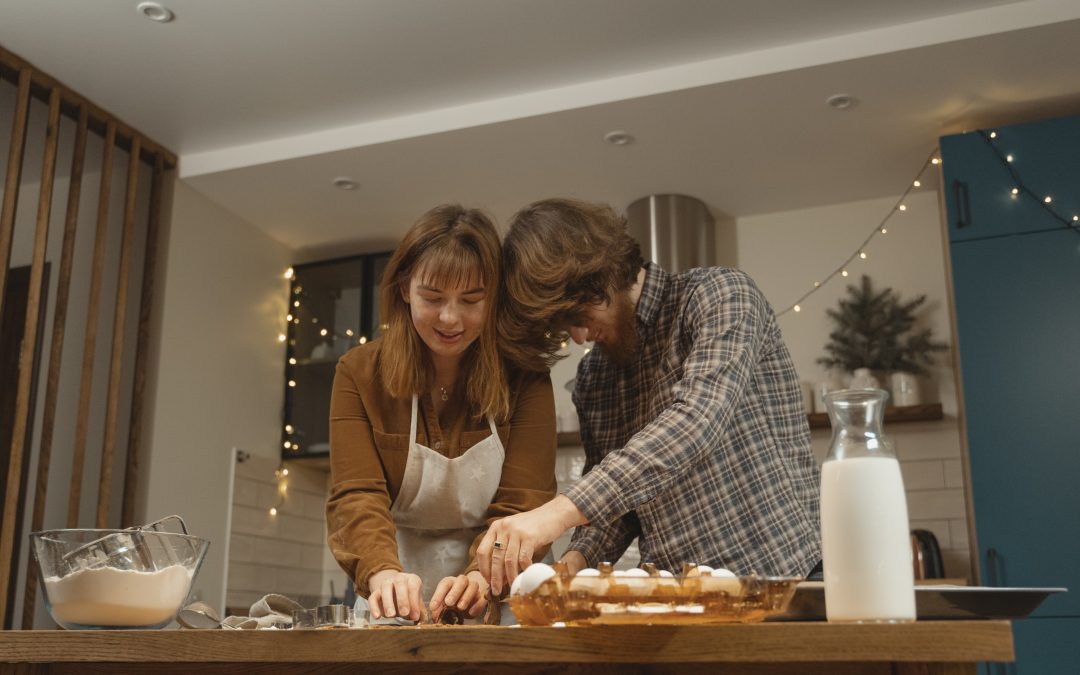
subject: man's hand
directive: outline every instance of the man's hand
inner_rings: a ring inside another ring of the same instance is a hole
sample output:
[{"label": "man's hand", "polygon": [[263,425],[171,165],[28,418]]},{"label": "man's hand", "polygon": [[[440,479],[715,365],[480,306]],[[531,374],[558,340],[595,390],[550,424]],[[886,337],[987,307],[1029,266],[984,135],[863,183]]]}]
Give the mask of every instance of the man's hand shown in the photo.
[{"label": "man's hand", "polygon": [[414,621],[420,620],[423,607],[421,599],[422,581],[418,575],[393,570],[383,570],[370,576],[368,582],[370,593],[368,601],[371,612],[376,619],[399,616]]},{"label": "man's hand", "polygon": [[474,570],[465,575],[459,575],[455,577],[448,576],[441,580],[437,586],[429,606],[433,620],[438,621],[446,607],[455,607],[473,618],[478,616],[486,609],[489,584],[479,572]]},{"label": "man's hand", "polygon": [[491,588],[496,595],[501,594],[504,584],[512,583],[519,571],[529,566],[536,550],[552,542],[567,529],[588,522],[580,511],[566,496],[560,495],[544,505],[528,512],[517,514],[495,521],[483,538],[477,550],[477,556],[480,572],[491,584]]},{"label": "man's hand", "polygon": [[559,561],[565,564],[570,575],[573,576],[583,569],[587,567],[587,561],[579,551],[567,551]]}]

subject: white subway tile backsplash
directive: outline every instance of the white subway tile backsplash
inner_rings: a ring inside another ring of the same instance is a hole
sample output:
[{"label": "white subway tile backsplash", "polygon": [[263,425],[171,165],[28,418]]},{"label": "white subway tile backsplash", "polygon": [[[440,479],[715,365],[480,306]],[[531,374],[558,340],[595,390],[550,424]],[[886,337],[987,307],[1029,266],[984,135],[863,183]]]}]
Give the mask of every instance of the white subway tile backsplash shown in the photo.
[{"label": "white subway tile backsplash", "polygon": [[230,547],[229,552],[229,556],[230,560],[240,562],[254,562],[257,560],[255,550],[256,537],[235,532],[231,534],[229,543]]},{"label": "white subway tile backsplash", "polygon": [[325,525],[323,521],[283,514],[279,516],[281,522],[280,535],[283,540],[312,544],[322,544],[325,540]]},{"label": "white subway tile backsplash", "polygon": [[258,483],[249,479],[237,477],[234,483],[233,500],[233,504],[245,505],[248,506],[255,505],[256,501],[256,491]]},{"label": "white subway tile backsplash", "polygon": [[949,527],[951,535],[952,544],[951,548],[968,550],[970,545],[969,540],[968,527],[966,519],[953,519],[949,521]]},{"label": "white subway tile backsplash", "polygon": [[258,562],[264,565],[276,567],[302,568],[302,545],[297,543],[266,538],[256,538],[255,550]]},{"label": "white subway tile backsplash", "polygon": [[945,576],[949,578],[962,578],[972,580],[969,552],[966,550],[953,549],[942,551],[942,554]]},{"label": "white subway tile backsplash", "polygon": [[965,485],[962,461],[959,459],[950,459],[943,462],[945,479],[945,487],[950,488],[961,488]]},{"label": "white subway tile backsplash", "polygon": [[945,487],[943,465],[940,460],[931,460],[927,461],[904,461],[900,463],[904,486],[907,491],[931,489],[941,489]]},{"label": "white subway tile backsplash", "polygon": [[227,588],[240,591],[252,591],[264,594],[275,590],[276,581],[274,568],[269,567],[259,564],[237,563],[230,563]]},{"label": "white subway tile backsplash", "polygon": [[302,495],[303,505],[303,515],[307,517],[321,520],[325,518],[325,511],[327,496],[327,492],[323,492],[316,495],[306,493]]},{"label": "white subway tile backsplash", "polygon": [[926,490],[913,492],[908,494],[908,502],[909,520],[925,520],[959,518],[966,518],[966,513],[963,490],[954,489],[945,489],[943,490]]},{"label": "white subway tile backsplash", "polygon": [[301,544],[301,560],[298,567],[310,570],[324,570],[324,557],[323,550],[329,548],[323,545],[319,545]]},{"label": "white subway tile backsplash", "polygon": [[322,584],[322,576],[321,571],[315,570],[291,569],[282,568],[277,570],[277,587],[276,592],[294,596],[301,595],[319,595]]},{"label": "white subway tile backsplash", "polygon": [[273,516],[265,509],[243,506],[233,506],[232,529],[234,533],[239,533],[273,537],[279,535],[279,526],[278,519]]}]

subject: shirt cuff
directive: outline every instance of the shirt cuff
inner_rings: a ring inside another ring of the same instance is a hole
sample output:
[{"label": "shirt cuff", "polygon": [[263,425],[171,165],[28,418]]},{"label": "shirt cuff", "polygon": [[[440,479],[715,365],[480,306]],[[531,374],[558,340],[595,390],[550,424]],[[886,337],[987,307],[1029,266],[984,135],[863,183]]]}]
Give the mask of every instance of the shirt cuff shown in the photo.
[{"label": "shirt cuff", "polygon": [[565,496],[573,502],[585,517],[590,525],[599,526],[607,524],[634,508],[628,504],[617,482],[599,468],[595,467],[564,492]]}]

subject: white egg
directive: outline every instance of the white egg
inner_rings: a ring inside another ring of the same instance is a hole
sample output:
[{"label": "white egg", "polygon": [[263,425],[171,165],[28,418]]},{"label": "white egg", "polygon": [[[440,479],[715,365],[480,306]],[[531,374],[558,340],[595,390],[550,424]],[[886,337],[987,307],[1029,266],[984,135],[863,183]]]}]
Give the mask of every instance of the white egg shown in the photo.
[{"label": "white egg", "polygon": [[615,570],[612,572],[612,576],[618,578],[622,578],[627,576],[626,571],[624,570]]},{"label": "white egg", "polygon": [[537,588],[545,581],[550,578],[556,576],[556,572],[551,566],[544,563],[534,563],[516,577],[511,586],[511,595],[526,595],[532,592]]},{"label": "white egg", "polygon": [[698,572],[702,575],[708,574],[712,574],[714,570],[713,568],[707,565],[698,565],[697,568]]},{"label": "white egg", "polygon": [[585,568],[576,573],[576,577],[599,577],[601,574],[599,570],[594,568]]},{"label": "white egg", "polygon": [[712,571],[712,576],[715,578],[734,578],[738,577],[734,573],[727,569],[723,568],[719,568]]},{"label": "white egg", "polygon": [[626,570],[622,576],[636,578],[645,578],[649,577],[649,573],[640,568],[633,568]]},{"label": "white egg", "polygon": [[666,570],[660,570],[659,572],[659,576],[663,578],[673,578],[674,576],[670,571]]}]

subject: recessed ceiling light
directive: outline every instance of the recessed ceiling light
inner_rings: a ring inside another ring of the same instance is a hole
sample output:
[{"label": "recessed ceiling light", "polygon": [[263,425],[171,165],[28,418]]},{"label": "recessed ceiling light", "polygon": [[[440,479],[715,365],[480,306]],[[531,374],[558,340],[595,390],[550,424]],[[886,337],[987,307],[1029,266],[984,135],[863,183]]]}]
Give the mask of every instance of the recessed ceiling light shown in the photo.
[{"label": "recessed ceiling light", "polygon": [[628,145],[634,142],[634,137],[629,133],[622,131],[612,131],[604,135],[604,141],[612,145],[621,146]]},{"label": "recessed ceiling light", "polygon": [[168,8],[157,2],[148,1],[139,3],[136,8],[138,12],[150,20],[161,23],[167,23],[172,21],[175,17],[174,13]]},{"label": "recessed ceiling light", "polygon": [[358,189],[359,185],[358,183],[349,177],[345,176],[341,176],[334,179],[332,182],[334,186],[342,190],[347,190],[349,191]]},{"label": "recessed ceiling light", "polygon": [[826,103],[831,107],[838,110],[850,109],[858,104],[858,99],[847,94],[836,94],[826,98]]}]

